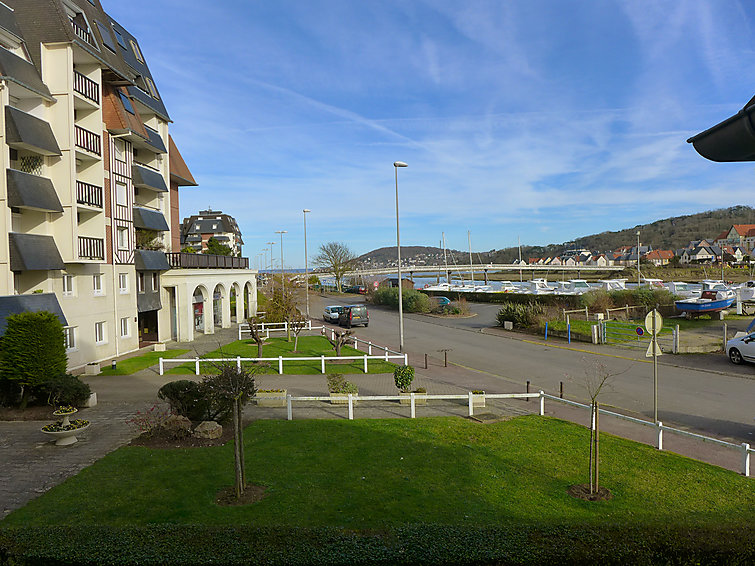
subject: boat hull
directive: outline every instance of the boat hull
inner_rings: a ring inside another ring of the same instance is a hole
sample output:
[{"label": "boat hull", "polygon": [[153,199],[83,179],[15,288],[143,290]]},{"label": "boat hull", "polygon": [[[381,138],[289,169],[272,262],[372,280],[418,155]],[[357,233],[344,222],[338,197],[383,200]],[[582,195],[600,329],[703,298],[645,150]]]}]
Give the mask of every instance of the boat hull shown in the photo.
[{"label": "boat hull", "polygon": [[733,298],[725,298],[725,299],[701,301],[697,300],[692,300],[676,301],[675,304],[677,310],[695,314],[703,314],[717,312],[721,311],[731,306],[734,300]]}]

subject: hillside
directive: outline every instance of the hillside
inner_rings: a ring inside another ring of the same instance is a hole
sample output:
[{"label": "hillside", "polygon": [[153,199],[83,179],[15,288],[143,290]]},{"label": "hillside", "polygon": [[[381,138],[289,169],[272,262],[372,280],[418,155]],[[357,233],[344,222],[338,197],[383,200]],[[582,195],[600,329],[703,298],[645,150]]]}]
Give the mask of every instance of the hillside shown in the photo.
[{"label": "hillside", "polygon": [[[557,255],[569,248],[577,247],[599,252],[612,251],[624,245],[636,245],[636,231],[641,231],[641,241],[643,245],[650,245],[655,249],[669,249],[674,250],[685,247],[690,241],[704,238],[713,239],[734,224],[755,224],[755,208],[741,205],[732,207],[665,219],[616,231],[611,231],[580,237],[571,242],[541,246],[522,246],[522,257],[525,261],[530,257],[539,257]],[[402,259],[416,263],[443,263],[443,250],[437,247],[427,246],[402,246]],[[515,246],[489,252],[473,252],[473,263],[510,263],[519,257],[519,250]],[[395,265],[396,246],[380,248],[365,254],[358,259],[365,265]],[[447,250],[448,263],[469,263],[468,252],[456,250]]]}]

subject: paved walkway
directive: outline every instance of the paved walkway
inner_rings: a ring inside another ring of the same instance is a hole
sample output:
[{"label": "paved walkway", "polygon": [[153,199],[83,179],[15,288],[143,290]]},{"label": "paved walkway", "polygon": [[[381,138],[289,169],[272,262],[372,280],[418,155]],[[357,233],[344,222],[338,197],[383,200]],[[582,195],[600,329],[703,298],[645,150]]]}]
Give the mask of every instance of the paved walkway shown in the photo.
[{"label": "paved walkway", "polygon": [[[176,376],[159,376],[155,367],[127,376],[104,376],[84,377],[98,396],[98,406],[81,410],[77,416],[91,421],[90,427],[80,434],[78,443],[65,447],[57,447],[40,432],[40,421],[0,422],[0,518],[77,473],[105,455],[130,441],[137,433],[127,422],[138,411],[147,409],[158,401],[157,392],[164,383],[174,380]],[[452,364],[447,367],[432,359],[429,369],[416,364],[415,387],[425,386],[433,394],[463,394],[473,389],[483,389],[490,393],[522,393],[521,385],[504,381],[500,377]],[[741,471],[741,453],[735,450],[666,433],[663,448],[737,471]],[[259,388],[285,388],[294,396],[327,395],[326,381],[323,375],[262,375],[258,380]],[[603,416],[600,427],[603,431],[650,444],[655,442],[654,429]],[[348,379],[356,383],[362,395],[394,395],[396,391],[391,374],[349,374]],[[355,407],[355,418],[397,418],[409,416],[410,407],[393,402],[364,402]],[[317,402],[295,403],[293,413],[294,419],[317,418],[347,418],[347,406]],[[539,410],[539,401],[509,400],[488,400],[487,408],[475,411],[500,417],[532,413]],[[416,408],[416,416],[467,415],[467,401],[435,401]],[[236,328],[218,331],[215,335],[201,336],[191,345],[200,356],[236,339]],[[588,425],[588,411],[547,400],[545,406],[545,414]],[[245,419],[286,419],[286,408],[263,408],[250,405],[245,409]],[[422,354],[409,352],[410,360],[423,360]]]}]

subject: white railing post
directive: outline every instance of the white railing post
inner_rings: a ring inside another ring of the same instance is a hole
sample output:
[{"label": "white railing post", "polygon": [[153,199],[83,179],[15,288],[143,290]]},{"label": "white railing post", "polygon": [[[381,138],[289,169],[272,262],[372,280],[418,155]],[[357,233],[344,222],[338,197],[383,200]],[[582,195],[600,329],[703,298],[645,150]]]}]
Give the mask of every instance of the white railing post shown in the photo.
[{"label": "white railing post", "polygon": [[368,358],[366,354],[364,356],[364,373],[367,374],[368,372]]},{"label": "white railing post", "polygon": [[287,408],[287,420],[292,420],[292,398],[291,394],[287,394],[286,396]]},{"label": "white railing post", "polygon": [[278,359],[278,371],[279,375],[283,373],[283,360],[282,356],[279,356]]},{"label": "white railing post", "polygon": [[661,421],[657,421],[657,449],[659,450],[663,450],[663,426]]},{"label": "white railing post", "polygon": [[349,392],[348,397],[348,416],[349,420],[353,420],[353,394]]},{"label": "white railing post", "polygon": [[540,413],[539,411],[540,416],[544,416],[544,402],[545,400],[544,393],[541,389],[541,391],[539,391],[540,399]]},{"label": "white railing post", "polygon": [[325,356],[323,355],[321,355],[321,373],[324,374],[325,374]]},{"label": "white railing post", "polygon": [[403,356],[404,360],[404,366],[408,366],[408,354],[405,353]]},{"label": "white railing post", "polygon": [[312,329],[312,320],[310,319],[308,319],[307,324],[307,329],[310,330]]},{"label": "white railing post", "polygon": [[473,393],[470,391],[468,394],[468,407],[469,415],[471,418],[474,414],[473,405]]},{"label": "white railing post", "polygon": [[372,355],[372,344],[370,340],[368,343],[368,354],[371,355]]},{"label": "white railing post", "polygon": [[270,338],[270,334],[269,330],[270,329],[266,330],[266,339],[269,339]]},{"label": "white railing post", "polygon": [[161,377],[164,373],[163,358],[161,356],[159,359],[159,375],[161,375]]},{"label": "white railing post", "polygon": [[388,360],[388,349],[386,348],[384,354],[386,363]]},{"label": "white railing post", "polygon": [[410,404],[411,408],[410,412],[411,418],[415,418],[416,417],[415,406],[415,393],[411,391],[410,396]]},{"label": "white railing post", "polygon": [[745,477],[750,477],[750,447],[749,443],[742,443],[742,448],[743,452],[742,457],[743,472],[742,472]]},{"label": "white railing post", "polygon": [[199,357],[195,357],[195,375],[199,375],[200,371],[200,368]]},{"label": "white railing post", "polygon": [[331,338],[332,340],[335,339],[335,334],[334,329],[331,329]]},{"label": "white railing post", "polygon": [[242,338],[242,332],[241,325],[239,325],[238,330],[238,340],[241,340]]},{"label": "white railing post", "polygon": [[359,349],[359,345],[358,338],[354,337],[354,347],[357,351]]},{"label": "white railing post", "polygon": [[237,356],[236,364],[237,368],[237,370],[240,374],[241,370],[241,357],[239,356]]}]

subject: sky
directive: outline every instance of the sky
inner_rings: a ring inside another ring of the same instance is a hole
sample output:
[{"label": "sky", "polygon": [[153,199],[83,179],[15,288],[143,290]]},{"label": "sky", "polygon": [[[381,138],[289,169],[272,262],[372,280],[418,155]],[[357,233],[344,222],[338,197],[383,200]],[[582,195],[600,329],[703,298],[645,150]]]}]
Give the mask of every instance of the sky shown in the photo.
[{"label": "sky", "polygon": [[603,0],[422,1],[418,0],[214,0],[102,0],[104,9],[137,37],[173,121],[169,129],[200,187],[181,188],[180,210],[182,218],[208,207],[234,215],[240,226],[251,266],[259,266],[269,241],[279,265],[281,229],[285,267],[305,267],[303,211],[306,207],[309,265],[321,244],[341,241],[357,254],[396,244],[396,160],[409,164],[398,171],[401,245],[438,245],[444,232],[447,247],[466,251],[470,232],[473,251],[555,243],[608,230],[619,230],[659,219],[752,202],[755,164],[713,163],[699,156],[685,140],[739,111],[755,93],[755,3],[732,0],[615,1]]}]

